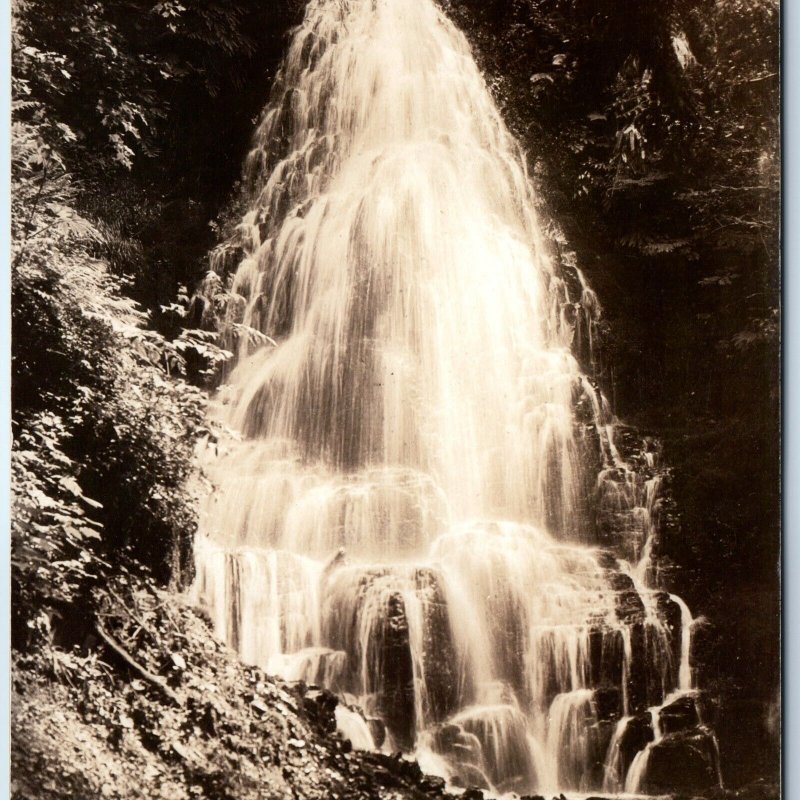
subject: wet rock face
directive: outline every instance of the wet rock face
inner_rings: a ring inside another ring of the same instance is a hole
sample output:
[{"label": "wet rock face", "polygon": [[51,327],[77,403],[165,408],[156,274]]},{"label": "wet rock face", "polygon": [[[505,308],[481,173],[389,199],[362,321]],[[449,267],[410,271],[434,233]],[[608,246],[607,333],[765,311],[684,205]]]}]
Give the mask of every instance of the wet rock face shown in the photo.
[{"label": "wet rock face", "polygon": [[524,718],[516,708],[506,707],[501,714],[485,719],[478,717],[464,722],[464,727],[467,732],[472,734],[480,741],[486,771],[497,793],[519,792],[532,788],[535,777],[535,769],[527,739],[528,735]]},{"label": "wet rock face", "polygon": [[666,470],[657,466],[660,445],[634,428],[616,425],[614,429],[614,442],[623,463],[601,465],[597,471],[598,477],[595,508],[595,528],[598,540],[635,564],[641,557],[646,540],[660,524],[662,506],[667,499],[662,492]]},{"label": "wet rock face", "polygon": [[416,582],[419,592],[425,595],[425,604],[428,613],[425,621],[424,638],[424,675],[427,692],[428,707],[426,711],[434,721],[440,721],[449,716],[458,706],[459,693],[457,667],[452,638],[448,608],[438,573],[429,569],[419,569],[416,576]]},{"label": "wet rock face", "polygon": [[680,663],[681,657],[682,615],[680,606],[665,592],[659,592],[656,597],[656,607],[659,618],[666,630],[670,632],[672,651],[672,663],[677,667]]},{"label": "wet rock face", "polygon": [[626,685],[629,712],[639,713],[650,707],[659,705],[664,701],[665,693],[677,686],[679,662],[675,662],[670,655],[675,645],[673,637],[660,625],[648,622],[636,622],[629,627],[630,647],[631,654]]},{"label": "wet rock face", "polygon": [[589,758],[585,766],[583,786],[602,787],[606,772],[606,757],[616,726],[616,722],[612,720],[599,720],[594,724],[590,726],[588,732],[588,748]]},{"label": "wet rock face", "polygon": [[437,726],[429,733],[429,744],[432,750],[446,759],[455,771],[451,779],[452,786],[465,788],[474,787],[488,790],[490,786],[489,780],[484,773],[482,751],[481,745],[476,736],[467,732],[459,725],[448,723],[444,723]]},{"label": "wet rock face", "polygon": [[700,722],[700,724],[712,730],[716,730],[719,721],[720,713],[720,702],[718,697],[706,691],[696,691],[694,694],[695,705]]},{"label": "wet rock face", "polygon": [[647,650],[647,635],[644,623],[638,622],[630,627],[630,639],[631,655],[629,671],[627,682],[627,691],[629,710],[633,712],[642,712],[648,707],[647,686],[648,671]]},{"label": "wet rock face", "polygon": [[654,738],[650,714],[646,713],[633,718],[628,723],[620,741],[621,775],[626,774],[636,754],[645,748]]},{"label": "wet rock face", "polygon": [[[328,644],[348,652],[343,684],[356,695],[365,691],[374,699],[374,710],[386,726],[377,738],[383,742],[387,729],[395,745],[405,751],[413,749],[417,729],[421,724],[444,719],[452,714],[458,704],[460,685],[448,610],[439,572],[427,567],[411,571],[381,567],[367,569],[356,578],[356,597],[354,602],[336,597],[342,612],[330,615],[328,626]],[[415,702],[415,690],[421,694],[421,703]],[[412,635],[410,624],[420,627]],[[414,646],[421,652],[411,652]],[[406,603],[413,606],[410,613]]]},{"label": "wet rock face", "polygon": [[366,720],[371,735],[376,748],[380,749],[386,741],[386,727],[384,722],[380,719],[376,717],[367,717]]},{"label": "wet rock face", "polygon": [[408,623],[401,595],[393,595],[389,601],[381,645],[382,649],[380,662],[382,666],[382,676],[379,703],[382,716],[400,746],[408,750],[413,746],[415,727],[413,669],[409,639]]},{"label": "wet rock face", "polygon": [[652,747],[642,788],[645,792],[653,794],[661,793],[702,792],[719,785],[718,772],[718,758],[715,744],[710,732],[695,729],[669,734]]},{"label": "wet rock face", "polygon": [[660,728],[663,734],[669,734],[694,728],[701,724],[694,698],[690,696],[682,696],[660,710],[659,717]]},{"label": "wet rock face", "polygon": [[591,673],[594,686],[612,686],[621,687],[621,677],[623,673],[624,644],[621,630],[605,628],[593,631],[590,638],[591,646]]},{"label": "wet rock face", "polygon": [[628,624],[641,623],[644,618],[644,605],[640,596],[633,588],[617,592],[617,616],[621,623]]},{"label": "wet rock face", "polygon": [[621,715],[622,707],[621,694],[619,688],[615,686],[605,685],[597,689],[594,694],[594,699],[595,709],[598,720],[603,721],[608,721],[616,719]]},{"label": "wet rock face", "polygon": [[[330,653],[343,659],[346,682],[369,698],[369,716],[363,716],[378,747],[389,738],[395,748],[408,752],[421,744],[443,758],[450,767],[453,786],[524,792],[536,785],[534,762],[528,747],[524,725],[518,725],[513,713],[529,688],[518,689],[508,675],[501,706],[486,707],[493,715],[458,709],[470,690],[463,685],[455,652],[448,601],[439,571],[428,567],[374,567],[354,573],[355,598],[341,601],[342,614],[331,614],[333,638],[325,644],[344,648],[350,642],[348,657],[342,649]],[[636,714],[622,735],[613,769],[623,780],[634,759],[654,738],[652,719],[646,710],[663,702],[664,695],[677,685],[681,635],[681,607],[665,593],[639,593],[631,576],[621,571],[612,554],[599,558],[600,568],[613,592],[606,615],[593,615],[577,641],[581,654],[580,679],[591,695],[591,712],[582,723],[580,753],[576,762],[564,756],[558,770],[566,769],[560,785],[600,788],[606,779],[609,745],[622,715]],[[540,658],[548,660],[536,685],[543,713],[548,713],[556,697],[570,692],[558,675],[563,643],[550,630],[536,641]],[[658,718],[664,735],[697,729],[700,719],[693,696],[670,704]],[[499,640],[518,644],[524,638],[520,630],[501,628]],[[514,666],[513,652],[502,650],[502,661]],[[503,611],[497,618],[517,620],[522,615]],[[507,707],[509,718],[497,716]]]},{"label": "wet rock face", "polygon": [[500,676],[504,682],[510,686],[517,692],[522,693],[525,689],[524,673],[525,654],[527,647],[527,634],[524,623],[525,615],[524,609],[512,603],[504,602],[498,604],[494,618],[495,624],[493,646],[495,650]]},{"label": "wet rock face", "polygon": [[664,702],[666,694],[674,687],[678,685],[678,665],[672,658],[673,640],[665,630],[659,625],[648,623],[644,625],[645,633],[645,643],[646,703],[647,707],[658,706]]},{"label": "wet rock face", "polygon": [[[658,592],[656,595],[656,606],[659,617],[671,632],[679,634],[681,627],[681,609],[677,602],[674,601],[667,592]],[[674,637],[680,642],[680,636]]]}]

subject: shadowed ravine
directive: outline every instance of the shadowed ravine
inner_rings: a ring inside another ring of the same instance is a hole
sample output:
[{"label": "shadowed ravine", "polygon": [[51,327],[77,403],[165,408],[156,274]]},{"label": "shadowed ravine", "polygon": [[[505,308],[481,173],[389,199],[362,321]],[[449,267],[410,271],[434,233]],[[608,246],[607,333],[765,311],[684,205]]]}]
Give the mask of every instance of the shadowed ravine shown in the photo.
[{"label": "shadowed ravine", "polygon": [[313,0],[295,36],[246,163],[249,208],[234,242],[245,250],[232,287],[239,301],[228,321],[238,361],[221,395],[226,422],[240,434],[207,467],[216,487],[208,500],[196,546],[196,599],[210,608],[218,633],[251,662],[290,679],[322,684],[341,695],[338,723],[357,748],[404,749],[456,786],[477,786],[496,791],[669,792],[677,768],[693,790],[719,783],[717,749],[690,666],[692,618],[683,601],[658,589],[651,557],[659,503],[658,446],[643,442],[637,459],[622,456],[613,415],[591,379],[591,336],[599,304],[578,270],[552,257],[520,150],[506,129],[463,37],[429,0]]}]

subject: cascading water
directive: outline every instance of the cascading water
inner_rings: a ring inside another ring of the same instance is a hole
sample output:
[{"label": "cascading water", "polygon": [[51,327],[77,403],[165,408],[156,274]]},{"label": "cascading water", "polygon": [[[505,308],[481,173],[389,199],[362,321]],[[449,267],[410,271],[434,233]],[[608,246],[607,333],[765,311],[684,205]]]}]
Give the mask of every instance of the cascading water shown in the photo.
[{"label": "cascading water", "polygon": [[[294,38],[246,164],[249,209],[233,242],[243,251],[232,285],[227,332],[237,363],[222,397],[227,423],[241,434],[208,467],[216,488],[204,510],[196,547],[196,598],[211,609],[217,631],[248,660],[291,679],[324,684],[345,699],[338,721],[360,748],[380,744],[413,752],[456,785],[478,785],[496,791],[601,788],[645,787],[646,740],[631,754],[627,725],[674,692],[690,692],[689,643],[691,617],[681,602],[647,586],[659,485],[650,447],[638,472],[619,454],[610,410],[571,352],[576,335],[591,331],[598,303],[576,270],[571,281],[550,257],[522,156],[499,115],[464,38],[430,0],[312,0]],[[615,519],[612,538],[621,561],[599,546],[595,517]]]}]

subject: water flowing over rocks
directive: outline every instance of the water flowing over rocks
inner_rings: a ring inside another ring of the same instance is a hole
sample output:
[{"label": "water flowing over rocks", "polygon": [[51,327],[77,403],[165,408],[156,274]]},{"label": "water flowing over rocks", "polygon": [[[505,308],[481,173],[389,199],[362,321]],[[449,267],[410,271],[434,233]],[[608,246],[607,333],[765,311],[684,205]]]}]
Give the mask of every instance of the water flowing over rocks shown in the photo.
[{"label": "water flowing over rocks", "polygon": [[236,435],[206,455],[215,489],[207,499],[195,548],[194,600],[209,610],[216,632],[249,663],[302,684],[320,684],[343,698],[334,719],[358,750],[382,750],[364,758],[389,782],[387,757],[396,750],[415,755],[424,769],[474,792],[661,791],[674,765],[687,758],[686,789],[701,790],[720,783],[713,735],[690,714],[692,614],[682,601],[658,589],[654,549],[660,524],[662,471],[658,442],[619,424],[591,376],[592,336],[600,305],[578,269],[555,260],[537,216],[536,196],[518,146],[507,131],[462,35],[430,0],[348,0],[339,4],[312,0],[292,42],[246,163],[248,211],[214,266],[221,270],[238,253],[226,336],[238,359],[220,395],[221,413]]}]

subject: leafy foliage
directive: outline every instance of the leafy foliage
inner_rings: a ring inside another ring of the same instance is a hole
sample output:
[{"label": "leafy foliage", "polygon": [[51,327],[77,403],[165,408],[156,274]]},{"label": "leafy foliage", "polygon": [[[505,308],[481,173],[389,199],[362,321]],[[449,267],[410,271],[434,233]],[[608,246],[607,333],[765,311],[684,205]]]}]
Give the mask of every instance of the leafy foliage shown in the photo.
[{"label": "leafy foliage", "polygon": [[[185,556],[195,522],[192,455],[197,438],[213,436],[204,422],[204,393],[187,382],[204,385],[229,357],[212,330],[192,323],[185,283],[192,283],[213,235],[208,223],[222,205],[251,125],[250,119],[266,94],[282,36],[300,3],[206,0],[143,2],[138,0],[16,0],[12,34],[13,152],[13,428],[15,642],[22,644],[42,626],[28,627],[38,606],[56,611],[79,597],[114,563],[135,556],[165,581],[173,570],[174,553]],[[207,147],[230,142],[228,151],[209,159]]]},{"label": "leafy foliage", "polygon": [[108,157],[130,170],[137,155],[152,153],[159,147],[159,135],[171,109],[165,98],[191,85],[211,94],[218,92],[238,61],[252,54],[256,47],[250,26],[252,8],[242,2],[219,2],[215,0],[144,2],[140,0],[96,1],[87,4],[76,0],[55,3],[51,0],[17,0],[14,17],[13,68],[18,95],[28,98],[29,105],[20,109],[32,117],[44,108],[59,126],[66,141],[102,145]]},{"label": "leafy foliage", "polygon": [[[104,255],[114,273],[130,280],[132,294],[154,313],[153,322],[160,327],[159,307],[172,301],[181,285],[193,284],[202,274],[201,266],[214,238],[209,222],[218,212],[237,175],[254,116],[262,106],[282,52],[284,34],[304,4],[296,0],[261,3],[254,0],[96,0],[87,4],[74,0],[15,0],[12,57],[15,119],[34,125],[46,144],[60,151],[70,172],[81,179],[76,209],[95,220],[103,231]],[[172,335],[168,322],[162,332]]]},{"label": "leafy foliage", "polygon": [[204,423],[205,400],[200,390],[169,377],[167,366],[184,363],[178,347],[144,326],[148,317],[121,293],[121,286],[97,255],[103,248],[103,233],[74,209],[76,188],[61,156],[27,123],[17,123],[13,128],[12,295],[14,448],[12,462],[13,493],[12,570],[17,641],[26,639],[26,615],[40,603],[57,609],[85,592],[106,564],[132,555],[151,567],[162,580],[168,578],[174,546],[191,535],[195,522],[194,502],[187,488],[192,476],[192,448],[199,437],[212,435]]}]

